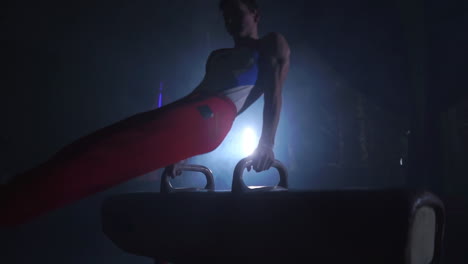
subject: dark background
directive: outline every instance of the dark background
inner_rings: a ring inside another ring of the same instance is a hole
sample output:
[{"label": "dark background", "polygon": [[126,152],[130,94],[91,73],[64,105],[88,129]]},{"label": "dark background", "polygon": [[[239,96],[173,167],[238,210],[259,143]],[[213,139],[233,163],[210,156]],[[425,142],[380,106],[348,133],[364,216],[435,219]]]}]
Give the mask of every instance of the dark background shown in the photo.
[{"label": "dark background", "polygon": [[[291,171],[291,188],[320,190],[359,187],[373,188],[406,187],[428,188],[446,200],[455,220],[466,214],[468,178],[468,101],[466,95],[467,1],[318,0],[314,1],[258,1],[261,9],[260,35],[276,30],[286,36],[292,51],[290,72],[284,87],[284,103],[275,152]],[[61,1],[8,2],[2,13],[2,61],[6,70],[1,82],[1,121],[0,140],[2,173],[17,173],[40,164],[62,147],[81,136],[131,115],[156,108],[160,82],[164,83],[164,104],[174,101],[190,92],[202,80],[206,57],[214,49],[234,46],[225,29],[215,0],[181,1]],[[159,170],[54,212],[17,230],[0,233],[2,263],[151,263],[149,259],[129,255],[119,250],[101,233],[99,210],[102,199],[114,193],[144,190],[158,191]],[[221,157],[212,153],[193,159],[213,169],[219,187],[228,188],[231,174],[237,160],[227,155]],[[245,124],[258,129],[262,100],[237,119],[234,129],[216,153],[225,153]],[[457,234],[468,234],[449,219],[447,237],[446,264],[462,258],[462,242],[454,240]]]}]

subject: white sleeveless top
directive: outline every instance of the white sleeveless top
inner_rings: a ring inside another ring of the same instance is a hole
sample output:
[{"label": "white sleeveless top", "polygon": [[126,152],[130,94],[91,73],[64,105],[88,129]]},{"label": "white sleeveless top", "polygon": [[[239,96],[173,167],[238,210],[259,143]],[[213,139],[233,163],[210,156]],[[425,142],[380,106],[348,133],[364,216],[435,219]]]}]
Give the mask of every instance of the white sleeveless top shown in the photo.
[{"label": "white sleeveless top", "polygon": [[204,79],[200,85],[196,90],[197,92],[211,94],[221,94],[227,96],[236,106],[238,114],[243,107],[248,96],[254,88],[258,77],[258,58],[259,56],[257,51],[246,47],[242,47],[240,48],[226,49],[215,51],[217,52],[211,55],[207,64],[207,71]]}]

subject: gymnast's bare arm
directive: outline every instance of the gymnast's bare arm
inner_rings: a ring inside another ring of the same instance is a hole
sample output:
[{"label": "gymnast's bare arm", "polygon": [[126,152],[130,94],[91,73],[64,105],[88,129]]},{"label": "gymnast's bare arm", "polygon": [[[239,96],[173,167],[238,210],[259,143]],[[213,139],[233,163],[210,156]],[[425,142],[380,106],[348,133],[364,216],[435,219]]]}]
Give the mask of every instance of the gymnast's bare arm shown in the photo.
[{"label": "gymnast's bare arm", "polygon": [[273,147],[275,142],[275,137],[279,121],[282,104],[282,88],[287,76],[289,70],[290,56],[290,49],[285,37],[278,33],[271,33],[260,40],[259,45],[260,58],[259,65],[259,79],[258,83],[262,88],[264,96],[263,123],[261,137],[257,148],[253,155],[254,159],[253,166],[254,170],[258,172],[269,169],[272,165],[274,161]]}]

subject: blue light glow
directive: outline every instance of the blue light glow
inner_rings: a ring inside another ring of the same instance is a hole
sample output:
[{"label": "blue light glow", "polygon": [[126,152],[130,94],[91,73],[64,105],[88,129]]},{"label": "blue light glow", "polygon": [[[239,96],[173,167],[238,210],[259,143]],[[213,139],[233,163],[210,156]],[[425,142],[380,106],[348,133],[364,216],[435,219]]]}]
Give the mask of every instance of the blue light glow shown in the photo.
[{"label": "blue light glow", "polygon": [[162,96],[163,82],[160,82],[160,89],[159,96],[158,107],[159,109],[162,105]]}]

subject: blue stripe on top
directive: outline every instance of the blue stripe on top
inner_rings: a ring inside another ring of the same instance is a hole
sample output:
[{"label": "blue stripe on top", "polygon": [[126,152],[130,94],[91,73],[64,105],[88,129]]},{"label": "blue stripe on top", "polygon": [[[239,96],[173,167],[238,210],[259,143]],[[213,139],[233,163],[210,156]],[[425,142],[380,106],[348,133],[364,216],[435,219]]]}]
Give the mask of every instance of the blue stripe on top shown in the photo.
[{"label": "blue stripe on top", "polygon": [[254,52],[254,61],[253,65],[244,72],[243,73],[238,75],[236,79],[237,79],[237,86],[251,85],[255,85],[258,75],[258,56],[259,58],[258,52]]}]

